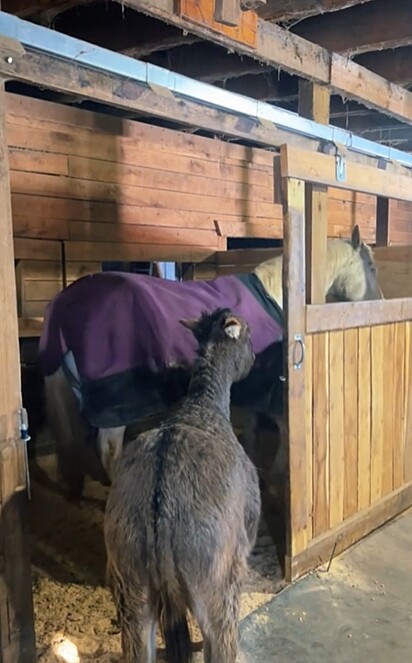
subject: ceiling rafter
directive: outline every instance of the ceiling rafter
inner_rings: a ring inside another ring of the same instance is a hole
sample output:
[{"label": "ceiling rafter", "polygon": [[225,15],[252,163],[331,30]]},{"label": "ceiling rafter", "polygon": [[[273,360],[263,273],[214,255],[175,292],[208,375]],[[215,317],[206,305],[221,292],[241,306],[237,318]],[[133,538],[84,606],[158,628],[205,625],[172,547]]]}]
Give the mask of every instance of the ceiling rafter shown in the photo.
[{"label": "ceiling rafter", "polygon": [[152,17],[139,13],[116,2],[100,2],[98,3],[85,5],[60,14],[54,19],[54,28],[66,34],[114,51],[118,51],[133,57],[143,58],[153,52],[172,48],[185,43],[194,44],[202,39],[192,33],[184,34],[182,30],[172,25],[159,21]]},{"label": "ceiling rafter", "polygon": [[389,80],[397,83],[403,86],[408,86],[412,85],[412,46],[402,47],[391,50],[378,51],[364,54],[357,57],[356,62]]},{"label": "ceiling rafter", "polygon": [[364,4],[358,5],[334,14],[326,14],[300,22],[291,29],[293,33],[325,48],[330,51],[352,55],[378,50],[395,48],[412,44],[412,3],[408,0],[375,0]]},{"label": "ceiling rafter", "polygon": [[335,12],[356,5],[372,1],[370,0],[267,0],[266,5],[257,9],[258,15],[262,18],[279,22],[292,19],[292,20],[305,18],[327,12]]},{"label": "ceiling rafter", "polygon": [[276,102],[285,102],[297,99],[298,91],[298,83],[297,79],[283,75],[279,76],[278,72],[273,72],[258,75],[251,74],[227,80],[224,85],[224,88],[233,92],[254,98],[259,101]]},{"label": "ceiling rafter", "polygon": [[238,41],[234,38],[216,31],[206,24],[201,24],[174,13],[169,0],[115,0],[123,5],[148,14],[179,27],[194,32],[206,40],[249,56],[299,77],[330,86],[332,93],[343,95],[358,101],[369,107],[412,124],[412,93],[393,83],[389,87],[385,79],[337,53],[331,53],[324,48],[267,21],[258,18],[256,29],[256,41],[254,46]]},{"label": "ceiling rafter", "polygon": [[203,42],[190,47],[182,46],[169,52],[157,53],[150,57],[150,62],[187,76],[206,82],[212,82],[223,81],[251,74],[261,74],[274,70],[270,65],[266,65],[246,56],[241,56],[235,53],[229,53],[222,48],[207,42]]},{"label": "ceiling rafter", "polygon": [[3,11],[19,16],[21,18],[29,18],[41,16],[48,16],[50,18],[59,14],[59,13],[80,5],[92,3],[92,0],[2,0],[1,5]]}]

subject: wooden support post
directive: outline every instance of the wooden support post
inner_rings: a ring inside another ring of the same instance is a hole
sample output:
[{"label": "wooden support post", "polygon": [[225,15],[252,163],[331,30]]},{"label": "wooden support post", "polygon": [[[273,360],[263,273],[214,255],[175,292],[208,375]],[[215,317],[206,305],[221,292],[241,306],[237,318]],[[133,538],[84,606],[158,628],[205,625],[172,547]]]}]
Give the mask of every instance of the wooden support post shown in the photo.
[{"label": "wooden support post", "polygon": [[[327,240],[327,213],[328,191],[327,187],[315,184],[306,184],[306,302],[312,304],[320,304],[325,302],[326,288],[326,262]],[[329,124],[330,93],[327,87],[314,83],[301,80],[299,90],[299,114],[308,118],[325,124]]]},{"label": "wooden support post", "polygon": [[240,4],[240,0],[215,0],[214,19],[219,23],[226,25],[235,27],[239,25],[241,13]]},{"label": "wooden support post", "polygon": [[389,198],[384,198],[377,196],[376,219],[376,246],[389,246]]},{"label": "wooden support post", "polygon": [[35,663],[36,659],[32,597],[30,559],[26,526],[25,510],[27,506],[26,481],[23,448],[23,443],[20,438],[18,422],[18,411],[21,405],[20,367],[15,276],[7,141],[5,120],[6,109],[4,85],[0,80],[0,356],[1,368],[0,391],[0,662],[5,663]]},{"label": "wooden support post", "polygon": [[292,580],[292,561],[294,556],[304,551],[308,543],[308,528],[310,521],[311,502],[308,495],[309,484],[307,473],[310,469],[306,462],[305,379],[305,260],[304,256],[305,236],[305,185],[303,181],[283,178],[284,234],[283,261],[283,306],[287,322],[285,332],[285,358],[286,392],[285,427],[288,437],[289,474],[288,509],[289,513],[286,542],[287,549],[285,566],[287,580]]}]

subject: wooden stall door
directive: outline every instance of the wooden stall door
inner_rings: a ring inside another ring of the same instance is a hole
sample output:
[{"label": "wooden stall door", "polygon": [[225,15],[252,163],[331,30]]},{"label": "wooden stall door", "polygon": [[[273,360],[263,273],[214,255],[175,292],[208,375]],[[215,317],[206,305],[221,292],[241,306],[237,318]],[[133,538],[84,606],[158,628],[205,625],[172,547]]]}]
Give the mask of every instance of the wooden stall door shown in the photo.
[{"label": "wooden stall door", "polygon": [[[286,428],[288,435],[289,467],[289,520],[287,534],[286,576],[289,581],[325,562],[412,505],[412,302],[409,297],[376,301],[306,305],[305,258],[305,226],[309,224],[315,241],[319,224],[319,214],[313,219],[305,218],[305,181],[311,182],[315,174],[322,183],[329,186],[335,182],[335,161],[329,156],[312,153],[306,154],[307,166],[303,165],[302,154],[281,148],[284,222],[284,302],[286,333]],[[380,191],[410,200],[409,177],[385,174],[379,169],[347,163],[346,189],[363,186],[362,192]],[[397,248],[395,256],[388,248],[386,255],[379,251],[388,271],[395,273],[390,263],[395,259],[398,272],[408,278],[407,262],[411,253],[404,247]],[[321,161],[321,168],[313,169],[313,160]]]},{"label": "wooden stall door", "polygon": [[34,623],[31,586],[30,557],[28,552],[25,513],[27,498],[22,442],[19,434],[18,413],[21,403],[20,369],[13,244],[7,144],[5,132],[5,104],[4,89],[0,89],[0,367],[0,576],[0,663],[33,663],[36,659],[35,650]]}]

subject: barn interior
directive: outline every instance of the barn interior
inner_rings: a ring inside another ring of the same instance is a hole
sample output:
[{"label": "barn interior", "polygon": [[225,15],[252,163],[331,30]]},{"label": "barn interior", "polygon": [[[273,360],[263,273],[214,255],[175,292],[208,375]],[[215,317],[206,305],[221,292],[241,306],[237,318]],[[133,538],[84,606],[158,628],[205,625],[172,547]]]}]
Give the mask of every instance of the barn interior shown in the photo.
[{"label": "barn interior", "polygon": [[[30,500],[28,506],[37,656],[43,663],[78,660],[70,651],[70,641],[77,648],[80,661],[120,661],[120,638],[113,604],[104,583],[103,509],[108,488],[90,478],[82,503],[69,503],[56,473],[53,441],[45,423],[42,378],[36,361],[45,308],[52,297],[82,275],[113,268],[178,279],[205,278],[248,270],[283,247],[284,219],[273,163],[281,144],[332,154],[392,173],[392,164],[405,179],[412,166],[412,8],[406,0],[201,0],[104,0],[2,0],[0,21],[3,134],[9,164],[4,176],[10,183],[14,261],[13,284],[8,291],[17,313],[23,404],[29,415]],[[381,287],[387,300],[412,296],[412,204],[406,195],[398,199],[332,185],[316,190],[306,185],[319,216],[312,225],[312,234],[348,238],[357,223],[363,240],[375,247]],[[252,614],[285,586],[286,526],[279,486],[265,482],[263,522],[243,595],[242,617]],[[25,595],[18,618],[1,637],[5,661],[35,661],[29,650],[31,603]],[[278,441],[272,423],[260,420],[260,470],[269,465]],[[409,363],[410,302],[388,321],[401,325],[402,363]],[[409,494],[384,512],[386,519],[410,505],[411,461],[405,450],[405,488]],[[359,490],[357,505],[344,504],[345,518],[373,505],[373,489],[365,503]],[[316,282],[309,277],[308,305],[325,304]],[[138,81],[138,63],[153,65],[146,82]],[[93,51],[58,35],[95,45],[99,63],[94,69]],[[314,265],[324,250],[312,240],[311,259]],[[402,488],[395,480],[378,496],[383,498]],[[406,367],[401,384],[407,404],[410,389]],[[242,412],[234,412],[234,426],[242,439]],[[398,413],[408,432],[411,406]],[[26,658],[13,658],[24,642]],[[112,54],[129,57],[129,69]],[[179,84],[193,96],[174,94]],[[24,25],[7,23],[12,16],[24,20]],[[331,516],[320,535],[336,524]],[[383,341],[399,339],[393,329]],[[358,334],[355,352],[357,357],[363,340]],[[22,517],[19,513],[10,519],[14,527]],[[194,627],[195,641],[202,640]]]}]

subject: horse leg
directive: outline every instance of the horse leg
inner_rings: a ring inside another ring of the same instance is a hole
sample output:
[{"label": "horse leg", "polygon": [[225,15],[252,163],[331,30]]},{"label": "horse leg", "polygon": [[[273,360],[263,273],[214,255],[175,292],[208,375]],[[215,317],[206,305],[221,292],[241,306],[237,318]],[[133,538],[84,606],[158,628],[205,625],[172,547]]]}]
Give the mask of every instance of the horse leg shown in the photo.
[{"label": "horse leg", "polygon": [[67,485],[70,498],[80,498],[83,492],[85,471],[84,464],[84,454],[87,436],[87,426],[81,415],[78,403],[62,368],[59,368],[54,374],[45,377],[45,397],[47,420],[56,443],[56,451],[59,473]]},{"label": "horse leg", "polygon": [[97,438],[97,442],[100,458],[103,466],[109,479],[112,480],[116,463],[120,458],[122,453],[124,437],[126,426],[119,426],[121,427],[103,428],[99,428]]}]

